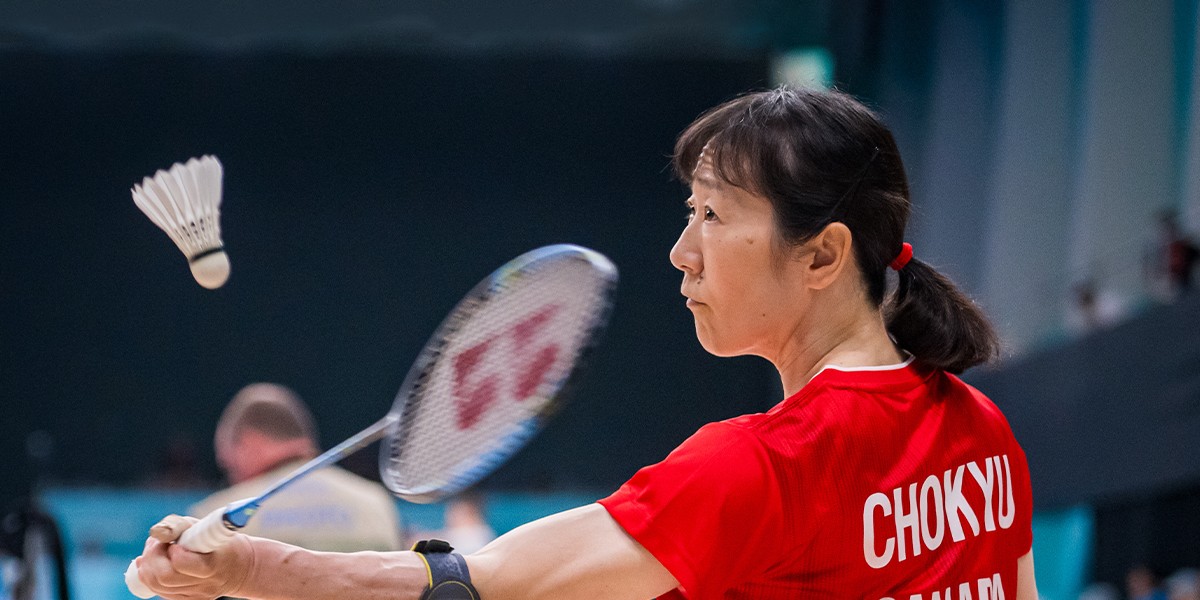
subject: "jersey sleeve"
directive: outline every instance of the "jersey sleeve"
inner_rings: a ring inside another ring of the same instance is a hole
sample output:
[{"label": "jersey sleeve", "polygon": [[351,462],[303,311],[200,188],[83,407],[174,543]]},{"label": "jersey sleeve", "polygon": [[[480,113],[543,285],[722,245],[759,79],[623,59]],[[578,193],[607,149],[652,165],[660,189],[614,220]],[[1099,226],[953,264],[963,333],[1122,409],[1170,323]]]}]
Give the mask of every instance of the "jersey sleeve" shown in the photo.
[{"label": "jersey sleeve", "polygon": [[770,557],[779,555],[778,540],[782,519],[781,493],[768,454],[750,430],[726,422],[706,425],[677,448],[662,462],[642,469],[615,493],[600,501],[614,519],[680,581],[680,590],[689,599],[718,598],[723,592],[770,568]]},{"label": "jersey sleeve", "polygon": [[1016,534],[1017,553],[1018,557],[1023,556],[1031,550],[1033,538],[1032,529],[1032,519],[1033,509],[1031,483],[1029,471],[1025,454],[1018,444],[1014,441],[1012,445],[1014,458],[1012,466],[1014,502],[1018,516],[1016,525],[1018,528]]}]

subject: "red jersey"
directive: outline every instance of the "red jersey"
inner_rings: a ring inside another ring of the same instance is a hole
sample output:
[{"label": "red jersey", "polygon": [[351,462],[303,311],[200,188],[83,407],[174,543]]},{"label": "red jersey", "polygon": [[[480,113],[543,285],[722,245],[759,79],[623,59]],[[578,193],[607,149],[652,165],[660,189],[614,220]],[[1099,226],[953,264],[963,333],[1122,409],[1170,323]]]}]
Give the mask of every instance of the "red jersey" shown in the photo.
[{"label": "red jersey", "polygon": [[907,363],[891,367],[822,370],[799,392],[763,414],[752,414],[704,426],[660,463],[642,469],[613,495],[600,501],[618,523],[664,565],[681,584],[665,597],[698,600],[757,598],[785,599],[842,598],[913,600],[1015,600],[1017,560],[1031,549],[1031,498],[1027,464],[1005,418],[985,396],[956,377],[935,369]]}]

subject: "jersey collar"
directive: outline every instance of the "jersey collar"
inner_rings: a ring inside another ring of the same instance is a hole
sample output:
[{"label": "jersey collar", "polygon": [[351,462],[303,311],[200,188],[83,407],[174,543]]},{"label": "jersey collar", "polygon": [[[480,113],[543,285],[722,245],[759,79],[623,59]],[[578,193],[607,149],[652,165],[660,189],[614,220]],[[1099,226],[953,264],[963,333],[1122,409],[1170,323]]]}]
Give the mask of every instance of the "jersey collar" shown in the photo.
[{"label": "jersey collar", "polygon": [[812,378],[814,379],[823,372],[830,369],[842,372],[871,372],[894,371],[906,368],[914,361],[914,356],[910,354],[904,362],[890,365],[853,367],[844,367],[837,365],[826,365]]},{"label": "jersey collar", "polygon": [[856,389],[867,391],[888,391],[909,389],[923,382],[931,376],[936,370],[918,361],[911,355],[902,363],[880,366],[852,367],[844,367],[836,365],[825,365],[795,396],[800,396],[822,387],[830,387]]}]

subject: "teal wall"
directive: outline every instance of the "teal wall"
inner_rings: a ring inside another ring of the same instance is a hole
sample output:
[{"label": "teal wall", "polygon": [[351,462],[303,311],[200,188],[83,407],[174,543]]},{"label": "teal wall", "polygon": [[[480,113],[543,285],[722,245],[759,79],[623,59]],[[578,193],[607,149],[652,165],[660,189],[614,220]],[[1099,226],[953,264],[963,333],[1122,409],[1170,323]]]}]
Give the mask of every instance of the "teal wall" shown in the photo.
[{"label": "teal wall", "polygon": [[1033,519],[1033,549],[1039,600],[1075,600],[1088,582],[1094,536],[1094,517],[1091,509],[1084,505],[1060,510],[1035,512]]},{"label": "teal wall", "polygon": [[[123,582],[123,573],[129,562],[140,553],[147,530],[165,514],[185,512],[188,506],[205,496],[200,492],[168,493],[113,489],[84,489],[51,489],[41,495],[42,506],[58,519],[63,529],[71,567],[70,573],[73,596],[76,600],[123,600],[129,597]],[[1085,581],[1092,540],[1092,512],[1084,506],[1069,509],[1035,513],[1033,520],[1036,570],[1042,600],[1074,600]],[[532,520],[593,502],[605,494],[601,493],[537,494],[526,493],[495,493],[484,496],[485,513],[490,525],[499,534]],[[406,529],[430,531],[443,527],[441,504],[415,505],[397,501]]]},{"label": "teal wall", "polygon": [[[208,492],[155,492],[127,489],[63,488],[44,491],[39,497],[43,508],[57,519],[62,529],[70,567],[69,573],[72,595],[75,600],[125,600],[130,597],[124,583],[123,574],[130,561],[141,553],[149,528],[168,513],[185,514],[188,507],[206,496]],[[605,493],[494,493],[483,496],[486,519],[496,533],[504,533],[522,524],[559,512],[594,502]],[[405,531],[434,531],[443,528],[443,504],[416,505],[396,500]]]}]

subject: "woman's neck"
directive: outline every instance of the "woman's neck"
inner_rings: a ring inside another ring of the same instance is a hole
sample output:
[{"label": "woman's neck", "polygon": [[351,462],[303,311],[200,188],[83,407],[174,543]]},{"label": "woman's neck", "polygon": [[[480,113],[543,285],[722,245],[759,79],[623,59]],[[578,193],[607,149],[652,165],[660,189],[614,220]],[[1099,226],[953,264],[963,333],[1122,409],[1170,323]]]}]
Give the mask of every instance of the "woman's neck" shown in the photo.
[{"label": "woman's neck", "polygon": [[902,363],[907,356],[895,346],[888,335],[881,310],[872,306],[859,296],[853,300],[828,294],[817,300],[817,305],[806,314],[811,315],[810,321],[793,331],[805,333],[791,336],[772,362],[779,372],[786,398],[801,390],[814,376],[827,366],[855,367],[883,366]]}]

